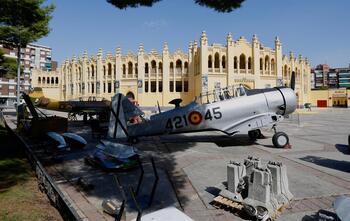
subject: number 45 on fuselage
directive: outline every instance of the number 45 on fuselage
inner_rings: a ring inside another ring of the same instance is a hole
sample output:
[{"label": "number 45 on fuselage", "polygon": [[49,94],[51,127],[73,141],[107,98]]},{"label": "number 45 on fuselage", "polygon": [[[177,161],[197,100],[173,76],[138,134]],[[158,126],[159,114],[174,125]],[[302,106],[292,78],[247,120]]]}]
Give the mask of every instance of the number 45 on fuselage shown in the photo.
[{"label": "number 45 on fuselage", "polygon": [[[127,137],[131,141],[135,142],[138,137],[191,132],[215,130],[220,131],[230,136],[239,133],[247,133],[251,138],[256,139],[261,135],[260,128],[267,127],[275,128],[276,124],[284,119],[284,117],[295,111],[296,107],[296,96],[294,91],[290,88],[282,87],[246,90],[242,87],[233,87],[213,91],[202,95],[194,101],[184,106],[180,106],[181,100],[176,99],[169,103],[176,105],[174,109],[152,115],[147,120],[144,116],[144,113],[137,107],[130,102],[128,98],[121,94],[117,94],[112,98],[110,119],[108,135],[113,138],[118,138]],[[283,147],[289,144],[289,139],[286,133],[280,132],[275,132],[272,140],[275,147]]]}]

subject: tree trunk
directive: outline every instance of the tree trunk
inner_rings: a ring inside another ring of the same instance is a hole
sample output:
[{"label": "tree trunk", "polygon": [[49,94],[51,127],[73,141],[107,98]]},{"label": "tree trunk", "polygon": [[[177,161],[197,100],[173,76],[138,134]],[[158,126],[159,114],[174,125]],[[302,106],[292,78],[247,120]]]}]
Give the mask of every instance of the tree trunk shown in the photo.
[{"label": "tree trunk", "polygon": [[20,103],[20,72],[21,68],[20,59],[21,51],[20,53],[21,47],[19,46],[17,46],[17,51],[18,49],[17,54],[17,104],[16,109],[18,112],[18,107]]}]

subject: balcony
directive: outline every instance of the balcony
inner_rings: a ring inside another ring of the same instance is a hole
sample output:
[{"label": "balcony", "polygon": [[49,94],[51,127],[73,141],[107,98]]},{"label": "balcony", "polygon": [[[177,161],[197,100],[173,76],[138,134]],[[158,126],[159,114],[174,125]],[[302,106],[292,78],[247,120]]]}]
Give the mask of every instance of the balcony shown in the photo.
[{"label": "balcony", "polygon": [[238,74],[238,69],[235,69],[234,72],[236,74]]},{"label": "balcony", "polygon": [[208,72],[213,72],[213,68],[208,68]]},{"label": "balcony", "polygon": [[220,68],[215,68],[214,71],[216,72],[220,72]]},{"label": "balcony", "polygon": [[244,69],[240,69],[239,73],[242,74],[246,73],[246,70]]}]

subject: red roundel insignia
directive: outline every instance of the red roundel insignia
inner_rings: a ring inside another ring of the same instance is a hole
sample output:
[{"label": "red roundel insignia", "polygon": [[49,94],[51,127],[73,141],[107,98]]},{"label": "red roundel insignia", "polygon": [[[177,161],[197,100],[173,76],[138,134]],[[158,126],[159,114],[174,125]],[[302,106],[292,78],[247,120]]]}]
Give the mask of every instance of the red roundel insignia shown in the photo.
[{"label": "red roundel insignia", "polygon": [[200,112],[196,111],[193,111],[189,114],[188,119],[191,124],[196,125],[200,124],[202,120],[202,116]]}]

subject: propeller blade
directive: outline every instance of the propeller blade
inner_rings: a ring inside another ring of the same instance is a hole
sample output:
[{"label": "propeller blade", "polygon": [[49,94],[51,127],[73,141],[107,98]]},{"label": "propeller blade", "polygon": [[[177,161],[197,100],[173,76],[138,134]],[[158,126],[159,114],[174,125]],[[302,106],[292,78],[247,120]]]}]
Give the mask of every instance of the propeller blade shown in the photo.
[{"label": "propeller blade", "polygon": [[293,70],[291,77],[290,83],[290,87],[294,90],[295,90],[295,73]]}]

